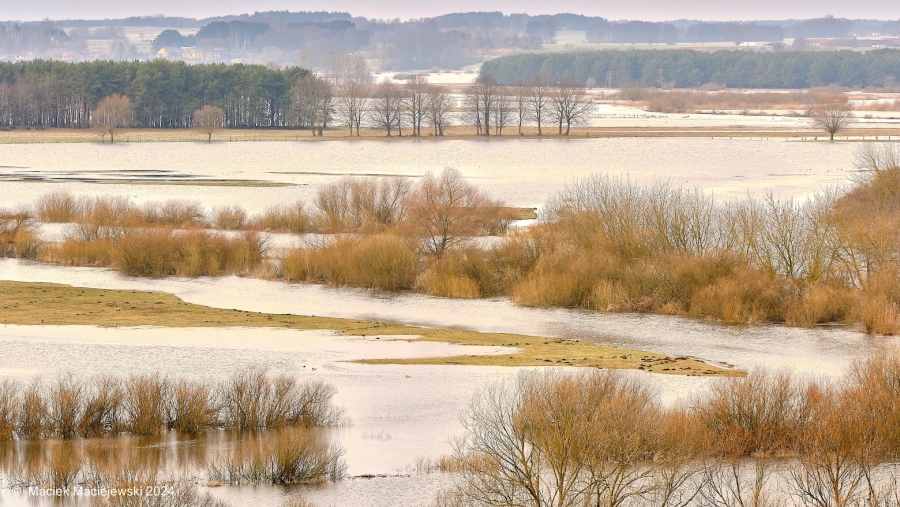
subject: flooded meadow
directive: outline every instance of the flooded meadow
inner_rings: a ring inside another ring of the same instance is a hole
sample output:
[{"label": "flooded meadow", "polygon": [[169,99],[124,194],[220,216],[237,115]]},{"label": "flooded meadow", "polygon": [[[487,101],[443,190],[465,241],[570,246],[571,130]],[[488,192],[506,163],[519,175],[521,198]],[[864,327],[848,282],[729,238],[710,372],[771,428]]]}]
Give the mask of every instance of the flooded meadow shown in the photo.
[{"label": "flooded meadow", "polygon": [[[414,336],[346,335],[330,331],[259,328],[106,327],[8,324],[0,312],[0,379],[52,379],[68,373],[86,379],[102,376],[159,374],[215,382],[244,368],[259,367],[302,380],[325,381],[337,390],[333,402],[346,413],[346,424],[315,429],[317,437],[342,449],[347,478],[324,483],[283,486],[219,486],[209,475],[210,461],[247,443],[248,435],[222,429],[195,436],[168,434],[158,438],[114,437],[108,445],[123,447],[233,506],[278,506],[296,494],[320,506],[428,506],[451,477],[432,466],[453,451],[452,442],[464,429],[461,419],[473,397],[491,383],[514,378],[521,369],[508,367],[360,364],[360,360],[516,353],[515,347],[480,347],[418,341]],[[826,187],[848,185],[853,175],[854,143],[828,143],[789,139],[691,137],[417,142],[297,142],[62,144],[0,145],[0,208],[31,206],[38,195],[62,189],[77,195],[126,197],[138,203],[176,198],[199,202],[205,209],[236,204],[255,214],[270,205],[312,200],[320,187],[346,176],[420,176],[452,166],[480,188],[511,206],[541,209],[550,196],[576,180],[598,172],[618,175],[643,183],[659,181],[710,191],[721,200],[773,194],[801,201]],[[867,335],[847,326],[800,328],[777,325],[728,325],[675,316],[516,306],[507,298],[457,299],[265,280],[251,277],[135,278],[108,269],[48,265],[16,259],[0,259],[0,280],[64,284],[76,287],[168,293],[196,305],[245,311],[392,322],[410,325],[570,339],[699,359],[710,364],[743,370],[789,371],[805,379],[834,379],[846,374],[855,362],[900,344],[896,337]],[[698,397],[720,379],[630,371],[625,374],[647,384],[664,406]],[[88,438],[67,442],[0,441],[0,476],[10,480],[16,463],[36,459],[60,444],[81,450],[104,444]],[[59,502],[14,495],[14,489],[0,487],[0,506],[55,505]],[[40,234],[60,238],[64,226],[44,223]],[[275,246],[293,245],[298,235],[272,235]]]}]

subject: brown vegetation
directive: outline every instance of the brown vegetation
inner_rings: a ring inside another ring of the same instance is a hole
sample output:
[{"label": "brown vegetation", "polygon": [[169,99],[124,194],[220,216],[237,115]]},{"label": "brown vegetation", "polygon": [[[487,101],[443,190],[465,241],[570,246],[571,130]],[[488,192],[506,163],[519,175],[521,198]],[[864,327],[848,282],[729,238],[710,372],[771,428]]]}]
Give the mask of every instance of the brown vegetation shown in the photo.
[{"label": "brown vegetation", "polygon": [[651,93],[632,88],[623,90],[622,99],[634,101],[647,99],[647,111],[670,113],[690,113],[702,111],[716,111],[727,110],[734,111],[761,110],[792,110],[808,117],[821,100],[825,92],[818,90],[791,92],[758,92],[748,93],[736,91],[672,90],[659,90]]},{"label": "brown vegetation", "polygon": [[270,375],[258,368],[235,373],[223,382],[196,382],[172,379],[158,375],[135,375],[127,378],[103,377],[90,380],[79,379],[71,374],[62,375],[48,385],[36,380],[24,386],[17,382],[7,380],[0,384],[0,440],[18,439],[62,438],[114,436],[124,432],[133,435],[157,436],[171,430],[187,433],[198,433],[210,428],[271,429],[292,426],[315,426],[340,424],[342,412],[332,405],[334,387],[320,382],[300,382],[288,375]]},{"label": "brown vegetation", "polygon": [[166,276],[214,276],[251,273],[261,266],[268,247],[259,234],[251,231],[237,236],[229,237],[223,234],[204,231],[177,231],[170,229],[119,229],[100,227],[85,234],[85,228],[78,228],[59,244],[43,246],[39,257],[44,261],[64,264],[98,266],[111,266],[123,273],[133,276],[161,277]]},{"label": "brown vegetation", "polygon": [[29,211],[21,210],[11,211],[0,209],[0,257],[15,257],[31,259],[36,258],[40,242],[35,233],[36,222]]},{"label": "brown vegetation", "polygon": [[219,458],[210,463],[207,469],[207,479],[218,483],[232,485],[257,485],[264,484],[285,485],[323,482],[342,478],[345,474],[346,466],[342,459],[343,451],[339,446],[329,444],[310,430],[277,432],[275,438],[264,438],[241,445],[228,455]]},{"label": "brown vegetation", "polygon": [[448,329],[419,327],[376,321],[309,316],[272,314],[214,308],[187,303],[169,294],[155,292],[127,291],[81,288],[47,283],[0,281],[0,322],[7,324],[32,325],[81,325],[110,327],[133,326],[163,326],[171,328],[223,327],[270,328],[305,330],[330,330],[349,337],[364,336],[395,336],[399,339],[412,336],[418,341],[452,343],[470,346],[515,347],[517,352],[498,355],[472,355],[423,358],[370,360],[361,362],[389,364],[456,364],[523,367],[552,364],[598,368],[627,368],[679,375],[741,375],[740,371],[709,365],[698,359],[672,356],[593,343],[505,333],[484,333],[463,329]]},{"label": "brown vegetation", "polygon": [[637,378],[614,372],[563,373],[558,371],[523,372],[515,382],[493,385],[475,399],[464,419],[466,434],[454,444],[454,484],[439,497],[438,506],[537,505],[627,505],[631,499],[652,499],[656,505],[687,505],[694,501],[719,505],[770,505],[790,499],[817,506],[880,505],[896,497],[899,476],[894,464],[900,451],[896,416],[890,408],[900,402],[900,355],[896,351],[858,364],[848,378],[836,383],[802,380],[787,374],[756,373],[744,378],[719,381],[710,392],[689,404],[663,408]]},{"label": "brown vegetation", "polygon": [[[248,217],[237,207],[217,208],[211,221],[194,204],[177,201],[137,207],[115,198],[76,199],[64,194],[48,194],[37,203],[38,215],[47,219],[82,219],[60,245],[28,246],[22,250],[49,261],[84,265],[113,266],[126,273],[143,276],[240,274],[255,273],[291,281],[396,290],[414,290],[446,297],[508,296],[519,305],[577,307],[597,310],[651,312],[707,318],[735,324],[769,322],[800,326],[834,323],[858,323],[866,332],[889,334],[900,331],[900,200],[900,153],[894,143],[862,144],[855,160],[860,171],[855,186],[844,194],[829,189],[800,204],[772,196],[721,203],[702,191],[663,184],[643,185],[600,175],[582,179],[548,200],[540,224],[506,235],[514,211],[495,202],[453,170],[425,177],[417,186],[399,178],[344,179],[321,188],[311,212],[299,203],[291,208],[274,207],[260,217]],[[235,237],[204,231],[173,231],[154,224],[206,225],[212,222],[219,227],[237,229],[313,230],[330,233],[265,261],[266,244],[250,231]],[[487,234],[506,234],[490,247],[476,247],[471,238]]]}]

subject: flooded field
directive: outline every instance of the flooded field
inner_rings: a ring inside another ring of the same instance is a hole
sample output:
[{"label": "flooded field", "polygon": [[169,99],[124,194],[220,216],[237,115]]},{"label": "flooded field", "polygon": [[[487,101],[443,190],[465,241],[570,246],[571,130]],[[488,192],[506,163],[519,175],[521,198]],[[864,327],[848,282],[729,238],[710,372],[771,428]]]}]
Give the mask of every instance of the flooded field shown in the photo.
[{"label": "flooded field", "polygon": [[[420,176],[455,166],[471,182],[513,206],[540,207],[549,196],[580,177],[603,171],[643,182],[659,180],[711,190],[722,200],[766,193],[802,199],[824,187],[849,183],[855,143],[808,142],[798,139],[616,138],[604,139],[407,142],[289,142],[0,145],[0,207],[32,204],[41,193],[64,189],[78,195],[123,195],[138,203],[176,198],[200,201],[204,207],[239,204],[254,214],[275,203],[310,200],[320,186],[346,176]],[[462,432],[461,417],[473,396],[491,382],[514,377],[519,369],[494,367],[367,365],[352,362],[359,359],[403,358],[512,352],[505,348],[476,348],[379,336],[351,337],[328,332],[263,329],[102,328],[82,326],[20,326],[4,324],[0,313],[0,378],[51,378],[67,371],[86,378],[95,375],[157,373],[200,379],[220,379],[244,367],[263,366],[274,372],[331,383],[338,390],[334,402],[345,409],[350,425],[322,430],[327,438],[345,448],[349,479],[314,486],[205,488],[200,455],[235,444],[228,432],[190,439],[169,438],[146,444],[175,455],[188,448],[184,468],[205,490],[235,506],[272,506],[297,493],[321,506],[426,506],[450,478],[442,473],[417,473],[416,461],[437,459],[451,451],[451,439]],[[855,360],[874,354],[883,347],[900,344],[897,338],[866,335],[846,327],[791,328],[780,326],[730,326],[671,316],[518,307],[505,298],[467,300],[284,283],[241,277],[148,279],[125,277],[107,269],[50,266],[2,258],[0,280],[62,283],[79,287],[157,291],[174,294],[187,302],[220,308],[273,313],[381,320],[408,324],[567,338],[690,357],[743,370],[790,370],[804,377],[834,377],[844,374]],[[712,379],[630,372],[651,385],[662,402],[669,404],[706,392]],[[51,505],[31,498],[14,497],[9,489],[0,489],[0,506]],[[301,239],[297,235],[272,235],[273,247],[293,246]],[[43,225],[42,236],[58,239],[66,225]],[[19,444],[0,446],[6,460],[23,449]],[[606,121],[620,121],[621,110],[608,107]],[[783,126],[801,119],[771,120]]]},{"label": "flooded field", "polygon": [[[236,505],[275,505],[297,490],[321,505],[425,505],[447,479],[443,474],[416,474],[416,458],[436,459],[450,452],[450,439],[462,431],[459,420],[473,394],[490,382],[515,376],[517,369],[490,367],[364,365],[347,362],[361,358],[431,356],[477,352],[466,347],[374,337],[345,337],[323,332],[259,329],[98,328],[79,326],[3,326],[0,330],[0,376],[25,379],[38,375],[50,377],[67,370],[85,376],[118,372],[163,374],[209,379],[221,378],[240,368],[264,365],[274,372],[290,373],[301,379],[325,380],[337,387],[336,404],[346,409],[351,425],[326,431],[345,449],[349,476],[374,475],[381,477],[351,479],[332,484],[294,488],[256,487],[211,488],[212,493]],[[581,339],[693,356],[750,370],[756,368],[789,369],[811,377],[843,375],[853,361],[899,341],[892,338],[867,336],[845,329],[801,329],[772,326],[726,326],[673,317],[631,314],[611,314],[562,309],[544,310],[516,307],[506,300],[452,300],[415,295],[386,295],[369,291],[284,284],[244,278],[150,280],[129,278],[101,269],[50,267],[3,259],[0,263],[0,279],[64,283],[84,287],[164,291],[178,295],[187,301],[217,307],[280,313],[383,319],[421,325],[462,327],[486,331],[504,331]],[[671,403],[703,392],[712,380],[634,372],[655,388],[662,402]],[[15,501],[4,493],[6,505],[31,505]]]},{"label": "flooded field", "polygon": [[[207,207],[238,204],[255,213],[274,203],[287,203],[312,197],[318,187],[344,176],[392,175],[417,177],[453,166],[474,184],[513,206],[540,207],[547,197],[578,178],[599,172],[621,175],[640,182],[668,180],[677,185],[696,186],[711,190],[720,198],[738,198],[773,191],[776,195],[803,198],[826,186],[848,182],[856,143],[831,143],[781,139],[645,138],[509,140],[501,142],[451,140],[436,142],[252,142],[232,143],[50,144],[0,145],[0,205],[30,204],[37,195],[63,188],[77,194],[103,194],[127,196],[138,202],[180,198],[200,201]],[[234,186],[191,185],[191,180],[232,180]],[[290,186],[257,186],[260,182]]]}]

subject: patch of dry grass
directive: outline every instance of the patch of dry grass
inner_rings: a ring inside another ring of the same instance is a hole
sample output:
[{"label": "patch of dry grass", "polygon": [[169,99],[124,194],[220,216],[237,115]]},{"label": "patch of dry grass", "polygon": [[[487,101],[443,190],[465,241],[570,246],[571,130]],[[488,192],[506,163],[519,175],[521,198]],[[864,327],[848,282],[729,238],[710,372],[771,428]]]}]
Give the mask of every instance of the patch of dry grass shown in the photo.
[{"label": "patch of dry grass", "polygon": [[589,343],[504,333],[482,333],[468,330],[424,328],[391,323],[349,319],[269,314],[212,308],[186,303],[169,294],[134,291],[120,291],[80,288],[56,284],[0,281],[0,321],[7,324],[38,325],[161,326],[168,327],[271,327],[291,329],[329,329],[350,336],[396,335],[415,336],[417,340],[480,346],[509,346],[521,349],[519,353],[487,356],[463,356],[436,358],[376,360],[368,363],[515,366],[530,366],[565,365],[604,368],[640,369],[669,374],[730,376],[743,374],[737,371],[713,366],[696,359],[632,350]]}]

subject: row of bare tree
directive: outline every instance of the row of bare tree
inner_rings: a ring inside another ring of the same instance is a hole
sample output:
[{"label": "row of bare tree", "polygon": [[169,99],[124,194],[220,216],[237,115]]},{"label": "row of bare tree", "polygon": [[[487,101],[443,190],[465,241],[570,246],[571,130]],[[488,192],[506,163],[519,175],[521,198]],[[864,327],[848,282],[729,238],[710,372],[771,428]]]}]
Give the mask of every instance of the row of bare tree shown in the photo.
[{"label": "row of bare tree", "polygon": [[348,128],[350,135],[360,135],[360,128],[367,127],[383,130],[387,136],[402,135],[406,128],[410,136],[421,137],[423,125],[431,130],[431,135],[442,136],[448,126],[455,124],[473,126],[477,135],[502,135],[504,127],[517,128],[517,134],[522,135],[524,126],[535,125],[540,136],[545,126],[554,125],[559,135],[569,135],[571,127],[584,124],[589,120],[594,105],[585,89],[566,80],[553,81],[542,75],[528,82],[511,87],[501,85],[489,75],[482,76],[460,94],[454,94],[447,87],[430,84],[424,76],[415,75],[402,85],[386,79],[374,86],[351,82],[341,88],[334,88],[327,82],[314,76],[302,77],[294,87],[295,123],[301,126],[310,126],[319,136],[329,124],[335,123]]},{"label": "row of bare tree", "polygon": [[[477,135],[502,135],[504,128],[517,128],[517,134],[522,135],[524,126],[536,125],[538,135],[543,135],[545,126],[554,125],[559,135],[569,135],[571,127],[587,123],[593,110],[593,102],[584,88],[563,80],[553,83],[543,75],[514,87],[502,86],[489,76],[483,76],[460,94],[454,94],[447,87],[430,84],[425,77],[415,75],[403,85],[387,80],[375,85],[352,82],[338,88],[325,79],[310,75],[298,79],[292,88],[287,125],[310,129],[313,135],[322,136],[326,128],[336,124],[348,128],[349,134],[360,136],[360,128],[382,129],[388,137],[399,135],[422,136],[422,126],[434,136],[443,136],[447,127],[455,124],[473,126]],[[102,99],[91,113],[90,123],[112,141],[116,130],[132,125],[133,108],[130,99],[123,95],[111,95]],[[191,124],[207,133],[210,141],[214,132],[231,124],[222,108],[206,105],[193,113]]]}]

